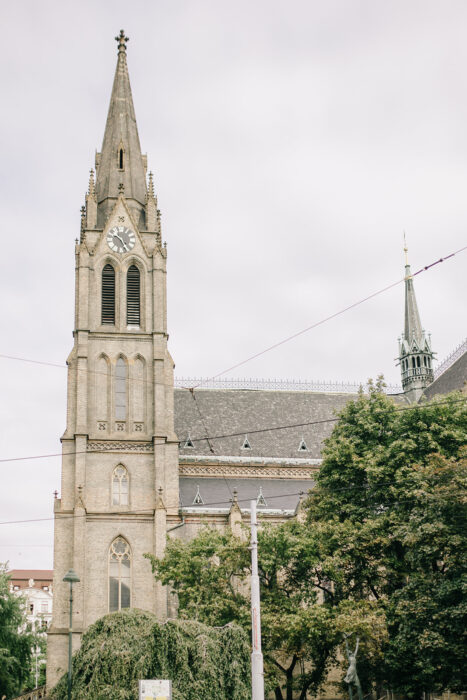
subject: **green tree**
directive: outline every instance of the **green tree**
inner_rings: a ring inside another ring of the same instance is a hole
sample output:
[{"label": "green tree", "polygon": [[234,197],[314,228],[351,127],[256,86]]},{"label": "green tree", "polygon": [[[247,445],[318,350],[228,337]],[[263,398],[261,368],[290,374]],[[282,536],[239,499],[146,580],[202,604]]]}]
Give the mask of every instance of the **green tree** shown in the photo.
[{"label": "green tree", "polygon": [[466,400],[459,394],[408,408],[395,405],[382,391],[381,382],[370,386],[369,396],[362,395],[345,407],[333,433],[326,443],[317,485],[307,501],[307,523],[313,535],[300,551],[294,566],[297,580],[311,575],[331,583],[330,599],[339,609],[344,601],[356,605],[364,601],[374,601],[386,618],[387,636],[382,642],[383,663],[376,664],[362,656],[360,662],[368,691],[371,683],[388,685],[396,692],[412,697],[424,691],[461,690],[467,682],[462,656],[463,631],[465,627],[466,556],[465,551],[467,469],[465,455],[467,421]]},{"label": "green tree", "polygon": [[[173,700],[248,700],[251,696],[248,637],[238,625],[228,625],[221,628],[213,628],[194,621],[170,620],[161,625],[154,614],[136,608],[105,615],[87,629],[83,637],[80,649],[73,657],[72,700],[133,700],[138,696],[138,679],[164,678],[172,680]],[[67,700],[67,674],[64,675],[51,693],[53,700]]]},{"label": "green tree", "polygon": [[29,675],[31,660],[31,649],[34,642],[34,636],[25,630],[26,620],[21,599],[10,591],[7,564],[0,564],[0,696],[12,697],[16,693],[20,692]]},{"label": "green tree", "polygon": [[[305,505],[306,522],[292,521],[277,527],[264,527],[258,535],[263,644],[267,683],[279,700],[303,699],[319,690],[332,664],[344,663],[342,643],[345,632],[360,636],[359,675],[365,692],[385,687],[411,698],[424,691],[459,690],[467,684],[462,655],[466,617],[465,600],[466,465],[465,454],[467,419],[466,403],[459,394],[413,407],[397,405],[383,393],[381,379],[343,409],[333,433],[326,442],[317,483]],[[214,530],[203,530],[193,541],[170,540],[163,560],[150,557],[156,577],[173,588],[179,599],[180,616],[218,625],[234,620],[250,630],[249,590],[250,560],[245,541]]]},{"label": "green tree", "polygon": [[[311,581],[296,583],[288,574],[298,542],[305,532],[301,525],[295,522],[283,526],[263,528],[258,535],[259,566],[261,587],[262,642],[267,687],[275,692],[277,700],[307,697],[307,692],[315,693],[324,681],[338,641],[332,610],[319,604],[317,590]],[[185,542],[177,539],[169,540],[164,558],[159,560],[149,554],[155,576],[165,584],[170,584],[178,597],[180,617],[197,620],[212,625],[222,625],[234,620],[250,633],[251,627],[249,590],[250,556],[247,542],[230,534],[206,528],[195,539]]]}]

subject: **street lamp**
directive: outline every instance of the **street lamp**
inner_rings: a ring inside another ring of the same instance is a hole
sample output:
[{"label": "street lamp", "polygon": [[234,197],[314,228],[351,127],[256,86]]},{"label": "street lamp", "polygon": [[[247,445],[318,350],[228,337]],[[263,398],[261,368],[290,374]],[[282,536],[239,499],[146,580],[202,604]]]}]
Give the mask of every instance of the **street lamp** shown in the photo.
[{"label": "street lamp", "polygon": [[73,583],[77,583],[81,581],[78,576],[74,570],[70,569],[66,574],[62,581],[70,583],[70,606],[69,629],[69,646],[68,653],[69,651],[68,670],[68,682],[67,687],[68,691],[67,694],[68,700],[71,700],[72,674],[72,615],[73,593]]}]

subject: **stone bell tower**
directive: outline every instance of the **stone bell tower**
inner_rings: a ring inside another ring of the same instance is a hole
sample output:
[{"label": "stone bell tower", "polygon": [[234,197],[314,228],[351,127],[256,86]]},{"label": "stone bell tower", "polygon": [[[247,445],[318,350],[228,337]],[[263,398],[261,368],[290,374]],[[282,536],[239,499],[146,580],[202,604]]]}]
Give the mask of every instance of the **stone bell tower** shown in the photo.
[{"label": "stone bell tower", "polygon": [[147,159],[141,152],[127,66],[126,45],[128,39],[122,30],[117,38],[118,58],[101,153],[96,154],[96,177],[91,169],[86,204],[82,209],[80,238],[75,247],[75,298],[74,345],[68,359],[67,423],[62,440],[62,465],[61,498],[55,501],[54,571],[54,612],[48,639],[48,687],[52,687],[67,669],[69,590],[62,578],[71,567],[79,575],[80,583],[74,585],[73,624],[73,650],[79,647],[82,633],[102,615],[132,606],[155,612],[162,621],[167,613],[166,591],[153,580],[150,564],[142,555],[149,551],[160,557],[165,547],[167,517],[177,517],[179,501],[178,472],[178,445],[174,430],[173,403],[173,363],[167,347],[166,282],[166,246],[162,244],[159,212],[151,172],[147,178]]}]

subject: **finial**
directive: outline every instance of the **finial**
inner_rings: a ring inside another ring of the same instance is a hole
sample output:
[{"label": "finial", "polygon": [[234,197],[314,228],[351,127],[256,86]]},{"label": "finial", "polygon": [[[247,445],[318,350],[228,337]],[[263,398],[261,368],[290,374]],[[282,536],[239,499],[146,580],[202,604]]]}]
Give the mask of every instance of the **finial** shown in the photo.
[{"label": "finial", "polygon": [[405,261],[405,265],[407,266],[409,265],[408,258],[408,250],[405,230],[403,234],[404,240],[404,245]]},{"label": "finial", "polygon": [[120,183],[118,186],[118,188],[119,194],[123,195],[124,193],[124,183]]},{"label": "finial", "polygon": [[121,53],[126,53],[126,44],[129,40],[129,37],[126,37],[123,29],[121,29],[119,35],[115,37],[115,39],[118,43],[118,52]]},{"label": "finial", "polygon": [[238,503],[238,492],[236,487],[234,487],[233,490],[233,496],[232,501],[234,504]]},{"label": "finial", "polygon": [[58,491],[56,490],[54,490],[53,494],[54,496],[55,501],[58,497]]},{"label": "finial", "polygon": [[88,194],[91,195],[95,195],[95,191],[94,170],[92,168],[90,171]]},{"label": "finial", "polygon": [[81,217],[81,232],[83,232],[85,228],[85,221],[86,219],[85,208],[83,205],[80,209]]},{"label": "finial", "polygon": [[152,171],[149,172],[148,185],[148,193],[149,197],[153,197],[155,196],[154,189],[153,175]]}]

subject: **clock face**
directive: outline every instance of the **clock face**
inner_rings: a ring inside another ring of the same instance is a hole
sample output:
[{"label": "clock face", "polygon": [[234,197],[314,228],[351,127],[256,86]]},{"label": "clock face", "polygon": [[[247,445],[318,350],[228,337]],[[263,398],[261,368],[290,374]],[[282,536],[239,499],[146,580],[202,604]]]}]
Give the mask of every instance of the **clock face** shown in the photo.
[{"label": "clock face", "polygon": [[135,233],[130,229],[124,226],[115,226],[110,229],[107,235],[107,242],[109,247],[115,252],[121,253],[128,252],[135,246]]}]

